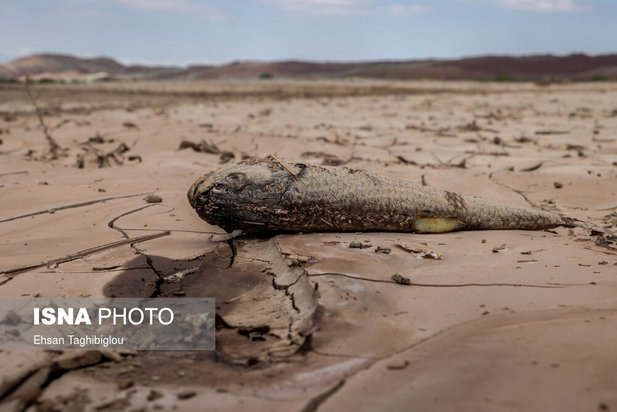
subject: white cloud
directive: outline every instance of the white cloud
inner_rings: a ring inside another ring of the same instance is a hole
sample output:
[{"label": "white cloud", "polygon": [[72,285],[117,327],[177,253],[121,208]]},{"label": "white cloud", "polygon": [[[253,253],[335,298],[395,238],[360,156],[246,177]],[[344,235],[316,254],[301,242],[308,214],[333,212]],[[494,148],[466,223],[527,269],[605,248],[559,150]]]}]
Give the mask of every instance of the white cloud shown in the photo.
[{"label": "white cloud", "polygon": [[534,11],[550,11],[571,12],[575,12],[589,10],[590,6],[584,2],[573,0],[496,0],[497,5],[507,8],[512,9]]},{"label": "white cloud", "polygon": [[291,11],[314,14],[337,15],[350,15],[363,14],[363,10],[374,2],[374,0],[272,0],[269,2],[273,3],[283,9]]},{"label": "white cloud", "polygon": [[427,7],[413,4],[409,5],[396,5],[386,6],[379,4],[379,0],[266,0],[282,9],[294,12],[305,13],[316,15],[341,15],[354,16],[374,14],[387,14],[399,16],[427,12],[431,10]]},{"label": "white cloud", "polygon": [[70,12],[80,12],[84,9],[76,9],[74,5],[87,6],[91,7],[87,11],[107,13],[101,9],[95,7],[105,3],[113,2],[118,5],[138,10],[160,12],[172,12],[214,17],[221,17],[223,13],[210,7],[207,0],[110,0],[60,0],[73,7],[66,7]]},{"label": "white cloud", "polygon": [[177,67],[182,65],[177,62],[166,60],[157,60],[143,59],[132,57],[114,57],[115,60],[125,65],[141,65],[154,67],[155,66],[160,66]]},{"label": "white cloud", "polygon": [[207,15],[211,17],[219,17],[223,14],[211,8],[207,3],[202,0],[113,0],[117,3],[139,10],[179,12],[182,13],[202,15]]},{"label": "white cloud", "polygon": [[406,15],[430,12],[430,8],[420,5],[394,5],[386,9],[389,14],[396,15]]}]

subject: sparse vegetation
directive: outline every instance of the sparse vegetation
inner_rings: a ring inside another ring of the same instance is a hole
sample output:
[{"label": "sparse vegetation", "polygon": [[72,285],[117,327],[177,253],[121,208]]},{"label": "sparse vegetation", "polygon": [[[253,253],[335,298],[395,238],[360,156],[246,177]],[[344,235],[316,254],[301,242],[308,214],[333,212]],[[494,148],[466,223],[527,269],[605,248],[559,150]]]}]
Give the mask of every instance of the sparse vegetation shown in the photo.
[{"label": "sparse vegetation", "polygon": [[37,83],[42,84],[53,84],[57,83],[57,81],[53,79],[49,78],[42,78],[38,80]]},{"label": "sparse vegetation", "polygon": [[602,75],[593,75],[582,80],[584,81],[595,82],[600,82],[607,81],[611,80],[606,76]]},{"label": "sparse vegetation", "polygon": [[506,73],[499,73],[494,76],[491,80],[495,82],[514,82],[519,81],[521,80],[517,78],[510,74]]}]

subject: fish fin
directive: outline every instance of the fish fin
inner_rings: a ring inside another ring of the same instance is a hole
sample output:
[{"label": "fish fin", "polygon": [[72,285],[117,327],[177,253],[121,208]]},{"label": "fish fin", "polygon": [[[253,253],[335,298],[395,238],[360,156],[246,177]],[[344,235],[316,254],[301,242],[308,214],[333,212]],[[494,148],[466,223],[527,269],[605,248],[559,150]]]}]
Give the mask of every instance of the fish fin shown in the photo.
[{"label": "fish fin", "polygon": [[460,228],[464,225],[457,218],[451,217],[438,217],[420,216],[416,216],[414,223],[415,231],[419,233],[438,233],[449,232]]}]

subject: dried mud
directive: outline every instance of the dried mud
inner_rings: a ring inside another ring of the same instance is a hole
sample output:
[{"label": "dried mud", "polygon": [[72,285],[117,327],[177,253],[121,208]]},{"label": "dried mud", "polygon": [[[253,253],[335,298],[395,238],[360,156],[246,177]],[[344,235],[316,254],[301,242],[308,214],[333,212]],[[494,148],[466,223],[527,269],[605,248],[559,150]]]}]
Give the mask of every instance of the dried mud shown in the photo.
[{"label": "dried mud", "polygon": [[[347,81],[314,81],[145,83],[43,88],[40,100],[48,130],[64,151],[56,160],[49,160],[49,146],[24,90],[14,87],[0,88],[0,296],[204,296],[217,298],[217,350],[213,352],[0,352],[2,410],[296,410],[617,410],[615,335],[617,304],[617,85],[613,83],[551,85],[470,83]],[[516,205],[537,207],[585,221],[585,227],[532,231],[477,231],[427,235],[395,233],[319,233],[231,239],[223,231],[200,220],[186,200],[186,191],[197,176],[229,162],[272,154],[281,159],[350,166],[443,189]]]}]

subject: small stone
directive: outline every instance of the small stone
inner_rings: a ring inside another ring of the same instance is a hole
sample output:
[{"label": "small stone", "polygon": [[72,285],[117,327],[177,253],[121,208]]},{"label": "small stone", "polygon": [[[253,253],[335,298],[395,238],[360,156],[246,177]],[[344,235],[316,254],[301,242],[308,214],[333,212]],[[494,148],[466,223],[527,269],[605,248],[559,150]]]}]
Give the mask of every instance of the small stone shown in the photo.
[{"label": "small stone", "polygon": [[499,253],[499,251],[506,249],[507,245],[505,244],[500,245],[502,246],[494,247],[492,250],[493,253]]},{"label": "small stone", "polygon": [[411,283],[410,279],[402,276],[397,273],[396,273],[391,276],[391,277],[394,282],[398,284],[405,285],[410,285]]},{"label": "small stone", "polygon": [[149,401],[153,401],[159,399],[163,397],[163,394],[157,390],[151,389],[147,397],[148,402]]},{"label": "small stone", "polygon": [[151,194],[144,197],[144,200],[148,203],[160,203],[163,201],[162,197],[161,197],[157,195]]},{"label": "small stone", "polygon": [[130,378],[125,378],[118,380],[117,385],[117,386],[119,390],[123,390],[132,387],[134,383],[132,379]]},{"label": "small stone", "polygon": [[193,390],[185,390],[178,393],[176,394],[177,398],[182,400],[184,399],[188,399],[194,397],[196,394],[197,393]]},{"label": "small stone", "polygon": [[374,251],[377,253],[386,254],[390,254],[391,250],[390,248],[383,248],[379,246],[378,245]]},{"label": "small stone", "polygon": [[556,189],[560,189],[563,188],[563,184],[559,182],[554,182],[554,186]]},{"label": "small stone", "polygon": [[362,243],[358,241],[354,241],[349,244],[349,248],[362,248]]}]

